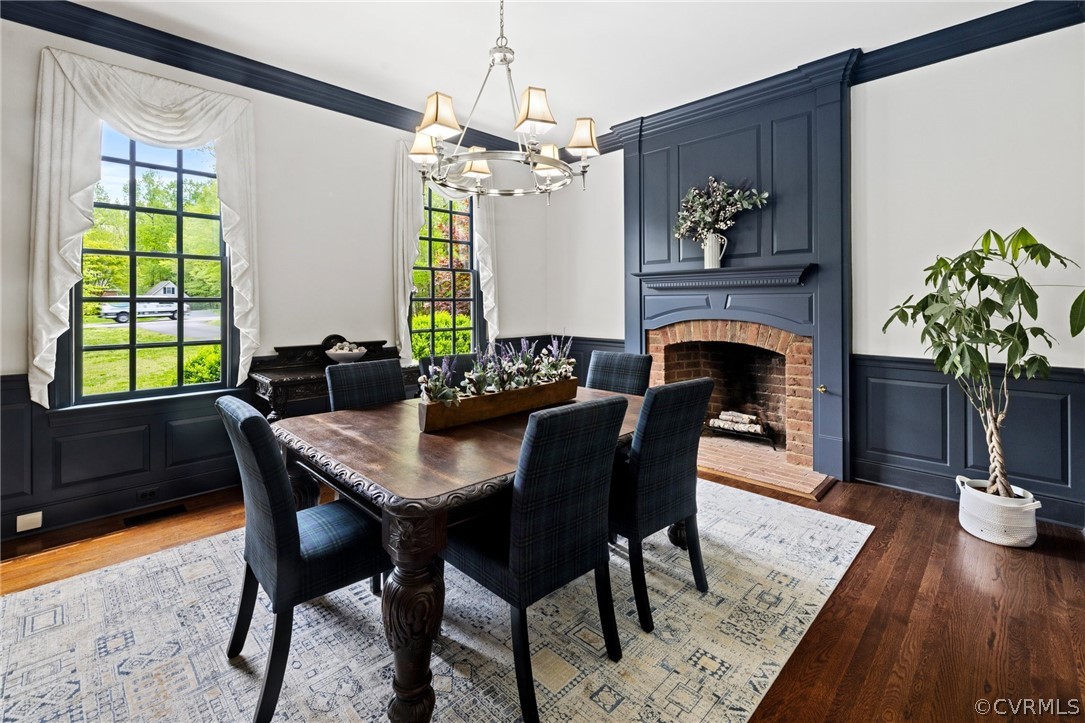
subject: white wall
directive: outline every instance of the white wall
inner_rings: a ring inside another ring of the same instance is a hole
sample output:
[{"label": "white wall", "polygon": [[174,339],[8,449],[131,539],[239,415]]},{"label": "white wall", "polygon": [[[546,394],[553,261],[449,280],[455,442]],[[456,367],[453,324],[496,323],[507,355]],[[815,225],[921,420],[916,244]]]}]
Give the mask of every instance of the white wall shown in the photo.
[{"label": "white wall", "polygon": [[[0,375],[27,372],[27,291],[30,202],[36,89],[40,50],[49,45],[108,62],[251,99],[256,115],[258,234],[262,354],[272,354],[274,346],[313,344],[332,332],[356,339],[394,339],[391,279],[391,220],[394,141],[410,137],[401,131],[174,68],[7,21],[1,21],[2,71],[0,130],[2,200],[0,226]],[[502,336],[513,337],[561,331],[584,336],[621,337],[621,153],[614,153],[593,162],[588,193],[572,189],[556,194],[550,208],[543,198],[514,198],[483,201],[496,204],[498,281]],[[558,314],[549,313],[556,300]]]},{"label": "white wall", "polygon": [[546,248],[548,253],[549,303],[546,327],[552,332],[576,336],[624,339],[624,153],[619,150],[591,159],[586,191],[580,190],[580,180],[574,180],[575,187],[554,195],[547,216]]},{"label": "white wall", "polygon": [[[880,329],[891,307],[922,288],[923,270],[938,254],[952,256],[964,251],[989,227],[1004,234],[1024,225],[1043,243],[1085,265],[1085,26],[1079,25],[857,86],[852,89],[852,172],[853,352],[867,354],[913,357],[926,356],[917,330],[896,326],[883,336]],[[1071,284],[1077,288],[1040,287],[1041,324],[1061,342],[1048,355],[1054,366],[1085,368],[1085,338],[1070,339],[1067,312],[1075,294],[1085,285],[1085,270],[1029,272],[1034,284]]]},{"label": "white wall", "polygon": [[4,20],[0,25],[2,48],[0,155],[2,162],[2,218],[0,222],[0,282],[3,306],[0,312],[0,374],[27,372],[27,283],[29,250],[30,185],[36,91],[40,50],[48,45],[94,58],[250,99],[254,103],[256,127],[259,272],[262,340],[261,354],[272,353],[274,346],[318,343],[327,334],[340,333],[352,339],[394,339],[391,279],[391,214],[395,140],[410,138],[405,132],[123,54]]}]

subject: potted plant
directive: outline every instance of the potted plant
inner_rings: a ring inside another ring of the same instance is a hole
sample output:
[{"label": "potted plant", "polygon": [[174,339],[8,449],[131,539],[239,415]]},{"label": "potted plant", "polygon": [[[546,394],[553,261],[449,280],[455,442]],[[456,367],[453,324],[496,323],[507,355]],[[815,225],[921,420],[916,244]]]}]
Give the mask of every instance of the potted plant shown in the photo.
[{"label": "potted plant", "polygon": [[676,239],[689,238],[699,242],[704,251],[705,268],[719,268],[722,255],[726,249],[727,240],[721,233],[735,224],[735,215],[740,211],[763,206],[768,200],[768,192],[760,193],[754,188],[733,187],[724,181],[719,181],[710,176],[705,188],[691,187],[683,199],[675,222],[674,235]]},{"label": "potted plant", "polygon": [[[1023,227],[1004,238],[992,230],[985,231],[971,249],[951,259],[939,256],[928,269],[924,284],[931,291],[913,302],[913,295],[894,308],[882,331],[895,322],[922,327],[921,335],[939,370],[954,377],[977,412],[984,429],[990,458],[988,480],[956,479],[961,496],[959,519],[965,530],[981,539],[1009,546],[1027,547],[1036,540],[1035,510],[1041,505],[1027,491],[1010,484],[1006,471],[1001,435],[1009,404],[1008,377],[1047,377],[1050,367],[1047,358],[1034,347],[1040,340],[1050,346],[1055,340],[1046,330],[1034,324],[1038,311],[1038,294],[1023,273],[1029,264],[1047,267],[1053,260],[1065,267],[1076,263],[1041,244]],[[1072,337],[1078,335],[1085,326],[1085,291],[1071,305],[1070,323]],[[992,361],[1002,361],[1005,369],[1000,376],[992,371]]]},{"label": "potted plant", "polygon": [[434,432],[451,427],[547,406],[575,398],[577,391],[577,380],[574,374],[575,360],[570,355],[571,338],[564,343],[553,337],[551,344],[536,355],[535,345],[522,338],[519,350],[510,343],[490,346],[485,354],[478,350],[471,370],[465,373],[461,391],[454,386],[451,359],[446,356],[439,367],[431,357],[430,375],[419,377],[422,401],[419,407],[419,420],[421,432]]}]

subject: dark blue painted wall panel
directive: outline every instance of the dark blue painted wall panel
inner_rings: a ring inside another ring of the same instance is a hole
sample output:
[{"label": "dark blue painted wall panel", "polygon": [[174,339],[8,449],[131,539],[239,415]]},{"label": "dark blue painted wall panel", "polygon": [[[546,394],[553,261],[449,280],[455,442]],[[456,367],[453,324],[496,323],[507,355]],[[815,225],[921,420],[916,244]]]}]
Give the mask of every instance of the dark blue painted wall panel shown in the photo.
[{"label": "dark blue painted wall panel", "polygon": [[[872,482],[953,499],[957,498],[953,479],[959,474],[979,478],[987,477],[987,447],[978,417],[953,379],[940,373],[929,360],[857,355],[852,356],[854,391],[852,398],[852,480]],[[1043,504],[1039,517],[1080,527],[1085,526],[1085,447],[1080,430],[1085,429],[1085,370],[1056,369],[1047,380],[1010,380],[1011,400],[1003,436],[1004,451],[1011,481],[1035,494]]]},{"label": "dark blue painted wall panel", "polygon": [[[645,193],[642,201],[647,233],[643,236],[643,262],[646,267],[668,268],[672,260],[673,234],[669,231],[677,208],[671,194],[652,192]],[[644,155],[642,162],[644,177],[651,185],[652,189],[669,188],[673,185],[671,154],[671,148],[664,148]]]},{"label": "dark blue painted wall panel", "polygon": [[[761,171],[761,140],[760,124],[729,129],[726,133],[677,142],[677,184],[669,186],[649,185],[651,194],[664,193],[671,199],[677,212],[680,200],[692,186],[704,186],[710,176],[734,185],[751,185],[759,188],[764,186]],[[762,215],[758,213],[740,214],[735,226],[722,233],[729,240],[725,256],[730,260],[761,256],[760,232]],[[698,243],[690,239],[675,239],[669,234],[678,248],[677,260],[703,267],[705,254]],[[645,230],[653,233],[653,219],[645,218]],[[668,226],[673,226],[674,214],[670,214]]]},{"label": "dark blue painted wall panel", "polygon": [[[1058,381],[1045,380],[1042,384],[1043,391],[1036,390],[1037,384],[1029,384],[1027,392],[1019,383],[1014,385],[1008,415],[1002,431],[1002,437],[1008,473],[1032,491],[1045,491],[1056,495],[1070,486],[1070,447],[1075,443],[1071,435],[1071,410],[1074,396],[1072,389],[1060,390]],[[969,469],[983,476],[989,468],[989,455],[984,431],[977,412],[971,410],[968,421],[968,442],[966,460]],[[1077,439],[1077,445],[1085,445],[1085,439]]]},{"label": "dark blue painted wall panel", "polygon": [[772,176],[771,197],[775,202],[769,205],[772,222],[772,256],[788,254],[808,254],[813,251],[811,203],[810,204],[813,166],[811,132],[812,121],[809,112],[772,121]]},{"label": "dark blue painted wall panel", "polygon": [[948,388],[946,384],[902,379],[868,378],[864,396],[867,410],[862,438],[865,442],[864,448],[870,453],[899,461],[913,460],[948,465],[948,444],[945,433],[948,422]]}]

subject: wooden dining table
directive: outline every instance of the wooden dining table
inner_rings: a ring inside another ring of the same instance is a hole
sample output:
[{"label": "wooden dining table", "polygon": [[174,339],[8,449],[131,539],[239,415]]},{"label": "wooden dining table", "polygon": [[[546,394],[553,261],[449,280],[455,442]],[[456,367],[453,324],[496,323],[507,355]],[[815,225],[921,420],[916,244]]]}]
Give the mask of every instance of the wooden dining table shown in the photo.
[{"label": "wooden dining table", "polygon": [[[387,709],[391,721],[430,721],[435,703],[430,664],[433,643],[441,623],[444,606],[444,580],[437,557],[446,544],[448,525],[469,523],[476,503],[500,492],[513,482],[529,414],[521,413],[446,429],[436,433],[420,433],[417,398],[366,410],[348,410],[284,419],[272,426],[293,477],[300,470],[319,479],[382,521],[382,541],[395,567],[386,581],[382,597],[382,617],[387,640],[394,657],[393,695]],[[623,395],[630,401],[618,441],[630,439],[641,409],[642,397],[581,388],[570,404]]]}]

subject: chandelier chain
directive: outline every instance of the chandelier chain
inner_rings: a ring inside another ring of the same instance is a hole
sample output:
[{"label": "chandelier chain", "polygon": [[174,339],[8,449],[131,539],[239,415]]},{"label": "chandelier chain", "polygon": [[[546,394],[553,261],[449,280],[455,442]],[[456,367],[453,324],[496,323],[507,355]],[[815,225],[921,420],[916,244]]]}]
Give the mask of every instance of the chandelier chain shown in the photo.
[{"label": "chandelier chain", "polygon": [[507,47],[508,41],[504,33],[504,0],[500,0],[499,9],[499,35],[496,42],[498,47]]}]

